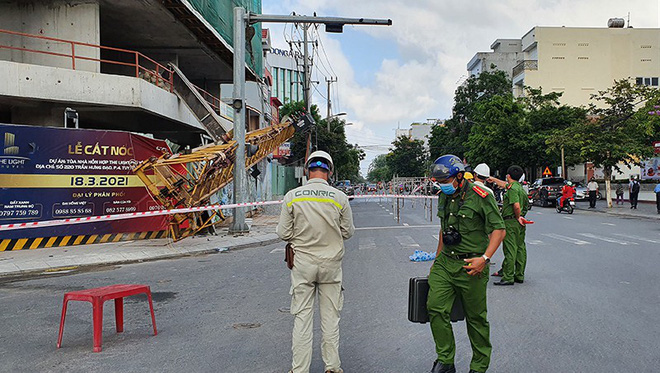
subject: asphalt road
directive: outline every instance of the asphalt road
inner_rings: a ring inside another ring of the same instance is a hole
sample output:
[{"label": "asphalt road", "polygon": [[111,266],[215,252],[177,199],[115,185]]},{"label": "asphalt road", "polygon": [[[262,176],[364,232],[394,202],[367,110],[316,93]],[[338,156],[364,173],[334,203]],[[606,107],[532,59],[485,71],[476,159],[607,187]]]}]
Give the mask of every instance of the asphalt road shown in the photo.
[{"label": "asphalt road", "polygon": [[[105,372],[286,372],[290,366],[291,317],[288,313],[289,276],[283,260],[282,244],[210,255],[128,265],[0,284],[0,371]],[[623,218],[578,210],[571,216],[536,207],[527,216],[537,223],[528,228],[527,243],[529,255],[526,283],[504,288],[489,286],[489,309],[493,354],[490,372],[660,372],[660,324],[657,317],[660,311],[660,224],[656,221]],[[345,372],[428,372],[435,357],[429,326],[407,322],[407,290],[409,277],[427,274],[430,264],[409,262],[408,256],[416,249],[435,250],[438,228],[425,217],[423,203],[407,201],[399,223],[390,203],[352,202],[357,232],[348,242],[344,264],[345,302],[341,326],[341,356]],[[147,302],[141,297],[126,298],[125,307],[125,333],[115,334],[112,302],[106,302],[103,353],[92,353],[91,305],[81,302],[70,302],[62,349],[55,349],[63,293],[68,291],[118,283],[149,283],[154,293],[158,335],[151,336]],[[455,324],[458,372],[467,372],[471,355],[464,322]],[[312,372],[322,372],[317,317]],[[499,251],[493,259],[498,269],[503,256]]]}]

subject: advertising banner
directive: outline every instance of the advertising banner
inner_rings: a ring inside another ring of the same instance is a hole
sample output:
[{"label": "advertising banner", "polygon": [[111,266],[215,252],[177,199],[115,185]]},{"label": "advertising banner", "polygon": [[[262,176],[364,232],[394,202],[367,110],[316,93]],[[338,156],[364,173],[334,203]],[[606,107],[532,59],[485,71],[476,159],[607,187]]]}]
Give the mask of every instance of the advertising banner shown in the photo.
[{"label": "advertising banner", "polygon": [[[158,157],[171,151],[165,142],[125,132],[0,124],[0,224],[19,223],[48,220],[157,210],[163,208],[149,194],[143,183],[131,170],[142,161],[153,156]],[[96,222],[87,224],[4,232],[2,239],[78,235],[92,235],[129,232],[143,232],[167,229],[168,217],[160,216],[121,221]]]},{"label": "advertising banner", "polygon": [[652,158],[645,161],[641,163],[640,171],[642,180],[660,180],[660,157],[655,157],[657,158]]}]

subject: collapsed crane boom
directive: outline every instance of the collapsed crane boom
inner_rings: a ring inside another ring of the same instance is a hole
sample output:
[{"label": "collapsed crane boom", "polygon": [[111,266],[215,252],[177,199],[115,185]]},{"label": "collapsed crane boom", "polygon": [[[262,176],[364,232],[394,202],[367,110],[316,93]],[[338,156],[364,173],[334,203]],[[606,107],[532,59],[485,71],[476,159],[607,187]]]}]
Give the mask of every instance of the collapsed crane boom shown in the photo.
[{"label": "collapsed crane boom", "polygon": [[[201,206],[209,204],[210,197],[232,181],[235,156],[237,144],[235,140],[220,144],[211,144],[193,149],[190,153],[184,154],[164,155],[159,158],[153,157],[143,162],[132,171],[141,179],[153,197],[167,209]],[[246,169],[252,167],[293,136],[296,131],[305,129],[309,123],[304,117],[300,122],[288,120],[282,123],[247,133],[246,138],[247,153],[246,158]],[[170,223],[170,233],[175,241],[196,233],[212,224],[216,216],[225,219],[220,210],[211,214],[196,212],[172,215]]]}]

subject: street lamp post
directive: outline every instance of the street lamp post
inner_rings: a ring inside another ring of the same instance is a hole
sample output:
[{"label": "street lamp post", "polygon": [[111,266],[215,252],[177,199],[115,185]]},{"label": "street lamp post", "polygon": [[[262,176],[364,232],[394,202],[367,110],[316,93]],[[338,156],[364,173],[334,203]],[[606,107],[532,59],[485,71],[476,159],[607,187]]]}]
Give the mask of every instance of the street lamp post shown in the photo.
[{"label": "street lamp post", "polygon": [[[246,27],[260,22],[277,23],[300,23],[305,24],[304,31],[309,24],[325,24],[327,32],[342,32],[343,26],[348,24],[357,25],[392,25],[392,20],[356,18],[273,15],[254,14],[246,12],[243,7],[234,7],[234,26],[233,45],[234,49],[233,68],[233,98],[234,118],[234,139],[236,143],[235,157],[233,173],[234,183],[233,203],[246,203],[247,181],[245,167],[245,116],[244,112],[245,104],[245,61]],[[230,228],[230,233],[241,233],[249,230],[245,222],[245,207],[233,209],[233,222]],[[307,107],[309,108],[309,91],[305,94]],[[306,82],[309,76],[305,76]],[[305,40],[307,36],[305,31]]]}]

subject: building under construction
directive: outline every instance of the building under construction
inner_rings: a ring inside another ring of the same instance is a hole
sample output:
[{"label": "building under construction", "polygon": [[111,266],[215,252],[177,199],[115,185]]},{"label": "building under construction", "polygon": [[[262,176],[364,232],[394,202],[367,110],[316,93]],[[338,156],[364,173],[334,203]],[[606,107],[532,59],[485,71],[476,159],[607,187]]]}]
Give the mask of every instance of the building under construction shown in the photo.
[{"label": "building under construction", "polygon": [[[261,13],[261,0],[6,0],[0,2],[0,119],[5,140],[0,162],[0,224],[15,221],[95,215],[167,207],[131,173],[141,161],[174,153],[188,153],[207,144],[220,146],[231,142],[234,110],[219,98],[228,96],[220,87],[233,81],[233,7],[241,6],[254,13]],[[119,228],[80,227],[51,238],[52,232],[13,233],[0,242],[0,250],[42,247],[161,236],[167,226],[160,221],[146,233],[127,226]],[[267,93],[248,98],[245,111],[247,131],[257,136],[271,136],[259,131],[277,122],[276,108],[271,105],[269,80],[265,79],[262,31],[258,24],[250,27],[245,64],[246,78],[255,91]],[[250,199],[270,198],[265,146],[250,164]],[[139,187],[152,198],[114,198],[111,191]],[[215,187],[213,196],[205,195],[204,202],[227,202],[232,196]],[[61,189],[61,196],[45,204],[37,199],[44,187],[53,192]],[[45,153],[50,141],[61,140],[62,155],[54,156]],[[58,127],[59,131],[44,133],[34,132],[43,127]],[[139,160],[137,142],[145,143]],[[270,139],[269,148],[283,136]],[[149,203],[138,205],[139,199],[149,199]],[[113,131],[122,131],[132,136],[125,137]],[[182,172],[194,172],[182,165]],[[155,183],[155,174],[146,176]],[[223,179],[224,186],[232,180]],[[114,142],[104,143],[110,137]]]}]

